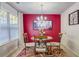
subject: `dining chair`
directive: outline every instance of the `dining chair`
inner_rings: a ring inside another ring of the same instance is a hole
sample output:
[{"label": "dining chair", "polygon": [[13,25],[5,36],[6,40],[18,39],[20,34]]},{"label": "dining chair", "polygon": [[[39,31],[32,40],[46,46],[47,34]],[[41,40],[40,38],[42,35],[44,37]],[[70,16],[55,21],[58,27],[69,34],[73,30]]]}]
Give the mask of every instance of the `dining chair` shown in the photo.
[{"label": "dining chair", "polygon": [[28,41],[28,34],[27,33],[23,33],[24,41],[25,51],[25,55],[26,53],[26,44]]},{"label": "dining chair", "polygon": [[[35,54],[35,55],[39,53],[43,53],[46,54],[47,52],[47,45],[46,41],[42,40],[42,38],[40,39],[40,37],[36,37],[34,38],[35,46],[35,50],[34,48]],[[37,40],[38,38],[39,40]]]},{"label": "dining chair", "polygon": [[58,44],[53,44],[53,47],[55,47],[53,50],[53,54],[58,53],[56,54],[60,54],[60,53],[62,49],[60,48],[61,44],[61,40],[63,33],[59,33],[58,36],[60,39],[60,41],[59,42],[55,42]]}]

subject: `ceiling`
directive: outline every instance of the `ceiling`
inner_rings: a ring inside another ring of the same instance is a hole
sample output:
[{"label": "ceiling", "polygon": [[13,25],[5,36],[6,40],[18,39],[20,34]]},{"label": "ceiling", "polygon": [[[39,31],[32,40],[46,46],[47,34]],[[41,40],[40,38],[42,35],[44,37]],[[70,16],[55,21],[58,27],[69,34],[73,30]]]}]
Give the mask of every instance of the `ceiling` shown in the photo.
[{"label": "ceiling", "polygon": [[46,14],[60,14],[68,8],[76,2],[9,2],[9,4],[18,10],[24,13],[31,14],[41,14],[42,13],[41,10],[41,3],[43,5],[42,10],[43,8],[43,13]]}]

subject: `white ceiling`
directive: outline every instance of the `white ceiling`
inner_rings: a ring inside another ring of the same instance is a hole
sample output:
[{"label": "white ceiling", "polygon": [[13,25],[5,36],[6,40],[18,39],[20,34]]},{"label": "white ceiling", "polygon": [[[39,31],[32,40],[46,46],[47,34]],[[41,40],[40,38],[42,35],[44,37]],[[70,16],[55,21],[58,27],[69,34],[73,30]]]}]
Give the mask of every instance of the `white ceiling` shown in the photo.
[{"label": "white ceiling", "polygon": [[10,2],[9,4],[14,7],[18,10],[24,12],[22,13],[33,14],[41,14],[42,13],[41,10],[41,4],[43,4],[43,13],[46,14],[60,14],[68,8],[73,4],[76,2],[23,2],[17,3],[19,2],[15,3],[17,2]]}]

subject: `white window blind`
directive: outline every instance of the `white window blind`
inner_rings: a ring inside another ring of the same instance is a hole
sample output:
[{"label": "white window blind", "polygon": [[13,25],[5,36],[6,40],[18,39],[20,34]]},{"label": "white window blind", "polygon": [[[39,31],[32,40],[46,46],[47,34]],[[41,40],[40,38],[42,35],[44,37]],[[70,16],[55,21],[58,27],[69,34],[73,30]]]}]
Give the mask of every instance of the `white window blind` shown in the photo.
[{"label": "white window blind", "polygon": [[8,26],[7,16],[7,12],[0,10],[0,45],[2,45],[4,43],[9,41],[9,37]]},{"label": "white window blind", "polygon": [[18,39],[18,20],[17,16],[14,16],[10,14],[9,17],[10,15],[10,35],[12,40],[17,39]]},{"label": "white window blind", "polygon": [[5,11],[0,9],[0,46],[6,43],[11,41],[12,40],[18,39],[19,38],[18,31],[19,30],[18,27],[18,17],[9,13]]}]

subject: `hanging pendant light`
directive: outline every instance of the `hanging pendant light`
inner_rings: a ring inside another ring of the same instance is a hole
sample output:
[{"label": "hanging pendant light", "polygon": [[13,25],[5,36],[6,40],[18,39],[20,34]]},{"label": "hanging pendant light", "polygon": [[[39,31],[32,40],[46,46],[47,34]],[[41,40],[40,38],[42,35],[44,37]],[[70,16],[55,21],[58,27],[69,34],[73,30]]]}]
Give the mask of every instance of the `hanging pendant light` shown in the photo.
[{"label": "hanging pendant light", "polygon": [[44,4],[41,3],[40,5],[41,9],[40,7],[41,13],[41,15],[36,18],[38,22],[38,27],[40,27],[39,30],[44,30],[45,29],[47,17],[44,16],[44,14],[43,10]]},{"label": "hanging pendant light", "polygon": [[47,17],[44,17],[43,6],[44,6],[41,2],[40,8],[41,6],[41,16],[37,17],[37,20],[41,21],[42,20],[43,21],[47,19]]},{"label": "hanging pendant light", "polygon": [[40,15],[41,20],[44,20],[43,15],[43,4],[41,4],[41,17]]},{"label": "hanging pendant light", "polygon": [[48,17],[44,17],[43,6],[44,6],[41,2],[41,17],[40,15],[41,20],[46,20],[47,18]]}]

